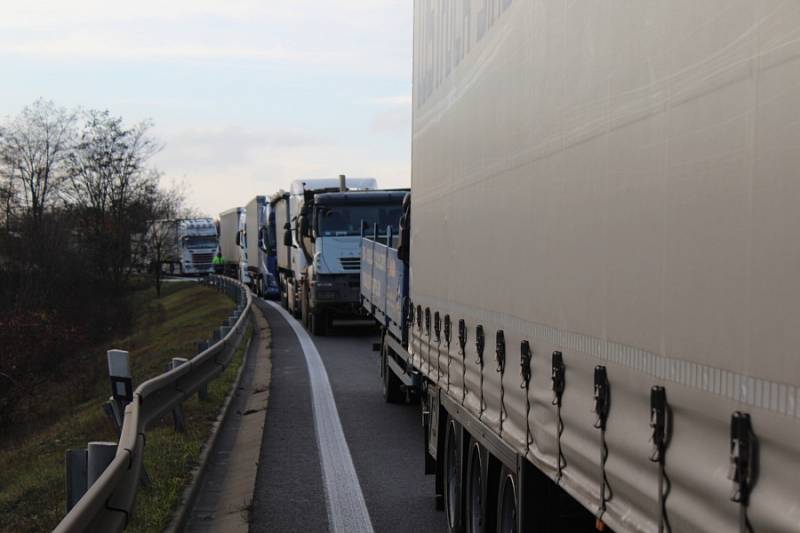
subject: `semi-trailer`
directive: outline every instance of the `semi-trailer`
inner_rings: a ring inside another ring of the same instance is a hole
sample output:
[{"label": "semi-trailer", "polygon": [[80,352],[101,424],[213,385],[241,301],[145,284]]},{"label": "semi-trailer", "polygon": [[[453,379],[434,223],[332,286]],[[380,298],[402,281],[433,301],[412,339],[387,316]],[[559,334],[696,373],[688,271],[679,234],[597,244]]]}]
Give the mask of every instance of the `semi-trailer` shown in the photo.
[{"label": "semi-trailer", "polygon": [[798,263],[796,149],[800,131],[794,34],[800,15],[793,5],[777,2],[733,10],[729,2],[612,4],[427,0],[414,3],[412,206],[397,246],[369,236],[362,240],[362,298],[383,327],[381,368],[389,401],[419,394],[423,411],[426,471],[436,476],[436,499],[445,509],[449,531],[751,531],[796,532],[800,523],[800,359],[795,355],[800,335]]},{"label": "semi-trailer", "polygon": [[281,305],[289,310],[289,295],[292,290],[292,285],[290,281],[293,277],[293,272],[291,264],[293,241],[291,236],[285,237],[286,230],[291,231],[291,217],[289,197],[289,193],[282,190],[269,197],[269,204],[271,212],[274,216],[274,226],[270,231],[274,231],[275,239],[277,280],[279,288]]}]

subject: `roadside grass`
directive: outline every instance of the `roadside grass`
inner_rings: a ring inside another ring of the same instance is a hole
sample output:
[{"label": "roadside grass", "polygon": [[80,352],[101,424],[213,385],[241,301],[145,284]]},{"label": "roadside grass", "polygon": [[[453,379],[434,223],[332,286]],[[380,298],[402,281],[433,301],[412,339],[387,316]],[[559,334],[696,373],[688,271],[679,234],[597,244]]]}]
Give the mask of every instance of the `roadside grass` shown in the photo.
[{"label": "roadside grass", "polygon": [[[45,383],[37,397],[41,403],[36,409],[42,416],[33,417],[25,427],[4,428],[0,437],[0,531],[45,531],[53,528],[65,514],[65,487],[64,454],[68,448],[84,448],[89,441],[117,440],[112,426],[101,409],[110,394],[105,350],[112,348],[126,349],[131,352],[131,367],[135,385],[163,371],[165,363],[173,357],[192,357],[195,353],[198,340],[211,337],[211,333],[232,310],[235,304],[224,295],[193,283],[173,283],[162,286],[162,297],[158,300],[153,289],[137,291],[133,296],[134,320],[130,335],[111,342],[81,359],[81,369],[76,376],[70,376],[62,381]],[[216,417],[218,408],[204,403],[192,417]],[[148,434],[148,448],[152,451],[161,445]],[[195,420],[189,418],[188,427],[194,432]],[[156,478],[154,465],[151,475]]]},{"label": "roadside grass", "polygon": [[199,401],[196,395],[183,404],[187,430],[182,434],[174,431],[171,417],[166,417],[159,425],[148,430],[144,463],[151,480],[150,486],[142,489],[138,493],[133,518],[127,530],[136,533],[164,531],[170,524],[175,506],[180,502],[185,488],[191,479],[193,469],[198,466],[202,448],[233,384],[243,360],[247,342],[252,337],[252,326],[248,326],[240,344],[226,370],[208,386],[209,397],[207,401]]}]

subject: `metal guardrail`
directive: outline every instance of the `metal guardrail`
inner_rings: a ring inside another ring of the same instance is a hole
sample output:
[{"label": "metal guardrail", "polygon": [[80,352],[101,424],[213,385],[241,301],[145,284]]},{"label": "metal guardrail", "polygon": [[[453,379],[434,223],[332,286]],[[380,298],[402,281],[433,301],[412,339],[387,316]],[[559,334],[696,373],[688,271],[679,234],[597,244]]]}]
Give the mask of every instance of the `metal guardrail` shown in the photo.
[{"label": "metal guardrail", "polygon": [[236,301],[235,322],[224,337],[182,365],[142,383],[133,393],[133,399],[125,408],[125,414],[115,457],[102,474],[57,526],[54,531],[59,533],[98,532],[118,532],[125,528],[133,511],[136,493],[140,483],[145,443],[145,433],[149,425],[170,411],[218,375],[227,367],[244,332],[247,319],[252,303],[251,293],[244,285],[232,279],[219,276],[208,276],[206,283],[223,291]]}]

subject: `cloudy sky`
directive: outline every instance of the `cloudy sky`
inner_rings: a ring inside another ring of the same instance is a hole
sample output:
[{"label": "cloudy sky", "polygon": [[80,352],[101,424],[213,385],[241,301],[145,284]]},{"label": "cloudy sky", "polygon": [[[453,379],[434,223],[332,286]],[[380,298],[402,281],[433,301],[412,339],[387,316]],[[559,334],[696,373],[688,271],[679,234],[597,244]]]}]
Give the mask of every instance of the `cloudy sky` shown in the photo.
[{"label": "cloudy sky", "polygon": [[0,0],[0,116],[12,115],[37,98],[50,99],[63,106],[107,109],[131,122],[152,118],[155,135],[166,146],[154,162],[167,179],[186,183],[191,204],[210,215],[245,202],[255,195],[272,193],[297,178],[324,177],[342,174],[377,177],[381,186],[404,186],[409,184],[410,152],[412,2],[405,0],[145,0],[124,3],[105,0]]}]

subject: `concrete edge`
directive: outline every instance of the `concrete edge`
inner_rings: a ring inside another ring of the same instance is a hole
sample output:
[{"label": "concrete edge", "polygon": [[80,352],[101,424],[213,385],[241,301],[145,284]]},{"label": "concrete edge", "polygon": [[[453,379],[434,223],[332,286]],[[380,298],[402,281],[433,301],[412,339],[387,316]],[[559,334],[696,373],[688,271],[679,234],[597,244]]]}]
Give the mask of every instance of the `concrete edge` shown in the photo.
[{"label": "concrete edge", "polygon": [[204,445],[198,460],[198,465],[192,471],[192,478],[188,486],[184,489],[180,503],[173,513],[173,517],[170,523],[163,533],[180,533],[186,525],[189,511],[193,506],[197,497],[201,481],[208,467],[210,457],[215,451],[220,430],[224,423],[229,417],[233,400],[240,385],[244,369],[249,358],[252,341],[256,334],[255,320],[251,309],[249,319],[253,332],[247,342],[243,359],[232,387],[226,398],[219,415],[212,425],[211,433]]}]

